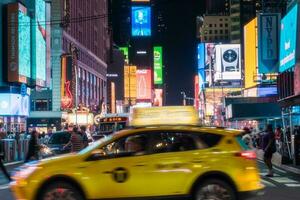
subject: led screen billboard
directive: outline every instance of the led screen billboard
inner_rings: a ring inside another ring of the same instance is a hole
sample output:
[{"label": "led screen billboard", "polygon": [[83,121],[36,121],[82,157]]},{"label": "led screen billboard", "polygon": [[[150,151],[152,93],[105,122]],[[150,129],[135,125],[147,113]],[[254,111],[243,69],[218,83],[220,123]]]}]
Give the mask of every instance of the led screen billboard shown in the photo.
[{"label": "led screen billboard", "polygon": [[128,47],[120,47],[119,49],[121,50],[124,56],[125,65],[126,63],[128,66],[129,62],[129,52]]},{"label": "led screen billboard", "polygon": [[204,90],[205,82],[205,44],[203,43],[199,44],[198,44],[197,48],[197,52],[198,68],[198,74],[199,84],[199,88],[201,91]]},{"label": "led screen billboard", "polygon": [[241,78],[241,57],[240,44],[226,44],[222,45],[216,45],[216,66],[214,80],[218,81],[227,80],[240,80]]},{"label": "led screen billboard", "polygon": [[163,84],[163,60],[162,47],[158,46],[154,47],[153,55],[154,63],[154,84],[160,85]]},{"label": "led screen billboard", "polygon": [[154,101],[153,105],[156,106],[162,106],[163,104],[163,89],[156,89],[154,90],[155,98],[154,96]]},{"label": "led screen billboard", "polygon": [[245,25],[244,30],[244,51],[245,73],[245,88],[249,88],[255,86],[256,84],[255,80],[255,76],[257,73],[257,23],[257,18],[255,18],[247,24]]},{"label": "led screen billboard", "polygon": [[132,12],[131,18],[132,32],[132,36],[151,36],[151,8],[148,6],[133,6],[131,10]]},{"label": "led screen billboard", "polygon": [[33,76],[32,78],[36,80],[36,85],[41,86],[45,86],[46,76],[46,22],[45,24],[46,18],[46,8],[45,1],[43,0],[35,0],[35,26],[32,26],[34,39],[33,44],[34,47],[33,52],[33,58],[34,56],[33,63]]},{"label": "led screen billboard", "polygon": [[137,91],[137,79],[136,75],[137,67],[135,66],[125,66],[124,69],[124,90],[125,104],[130,104],[132,105],[136,103]]},{"label": "led screen billboard", "polygon": [[286,15],[281,21],[281,25],[280,44],[280,62],[279,71],[282,72],[290,68],[295,65],[296,61],[296,49],[297,33],[298,9],[298,4],[296,4]]},{"label": "led screen billboard", "polygon": [[195,76],[194,83],[194,96],[195,102],[194,100],[194,105],[197,110],[199,109],[199,103],[200,91],[199,76],[197,76],[199,75]]},{"label": "led screen billboard", "polygon": [[211,86],[213,82],[213,73],[215,65],[215,52],[216,54],[215,44],[211,43],[205,43],[205,79],[208,84],[208,86]]},{"label": "led screen billboard", "polygon": [[7,61],[8,61],[7,68],[8,66],[7,73],[7,78],[8,82],[29,83],[31,76],[31,46],[30,41],[31,43],[30,36],[31,38],[30,31],[30,19],[27,13],[27,9],[19,3],[15,3],[13,4],[8,4],[7,9],[8,17],[7,15],[8,24],[10,25],[7,29],[7,47],[8,51],[7,56],[8,56]]},{"label": "led screen billboard", "polygon": [[152,87],[151,70],[149,69],[139,69],[136,71],[137,89],[137,100],[151,100],[152,98]]},{"label": "led screen billboard", "polygon": [[64,110],[70,109],[73,108],[74,104],[74,98],[75,96],[73,86],[74,88],[72,73],[72,56],[67,54],[65,54],[61,56],[61,100],[61,109]]},{"label": "led screen billboard", "polygon": [[26,95],[23,96],[19,94],[7,93],[0,93],[0,115],[3,116],[29,116],[29,97],[30,96]]},{"label": "led screen billboard", "polygon": [[280,28],[279,30],[280,22],[280,14],[274,13],[268,13],[266,14],[259,14],[258,17],[258,69],[259,73],[277,73],[278,71],[279,48]]}]

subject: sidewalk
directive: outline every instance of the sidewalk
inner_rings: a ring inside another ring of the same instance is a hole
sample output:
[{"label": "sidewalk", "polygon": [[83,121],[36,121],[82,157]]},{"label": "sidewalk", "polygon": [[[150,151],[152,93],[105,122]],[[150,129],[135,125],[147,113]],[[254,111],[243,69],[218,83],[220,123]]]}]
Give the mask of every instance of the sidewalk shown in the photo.
[{"label": "sidewalk", "polygon": [[[281,163],[282,159],[282,156],[278,153],[277,152],[273,154],[272,162],[274,166],[279,167],[287,171],[298,174],[300,175],[300,166],[298,166],[296,167],[291,164],[292,165],[286,165]],[[259,160],[263,160],[263,154],[264,154],[263,150],[256,150],[257,158]]]}]

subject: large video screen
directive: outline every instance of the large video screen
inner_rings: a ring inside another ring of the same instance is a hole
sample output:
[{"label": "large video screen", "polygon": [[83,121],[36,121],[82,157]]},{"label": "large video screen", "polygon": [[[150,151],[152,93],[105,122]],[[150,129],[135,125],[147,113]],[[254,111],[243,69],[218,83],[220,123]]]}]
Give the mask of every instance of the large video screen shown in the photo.
[{"label": "large video screen", "polygon": [[34,26],[35,30],[36,38],[35,36],[36,48],[36,60],[35,64],[36,64],[35,68],[36,72],[36,77],[35,75],[37,85],[39,85],[43,86],[45,81],[46,81],[46,22],[45,24],[46,18],[46,12],[45,1],[43,0],[36,0],[35,9],[36,22],[36,26]]},{"label": "large video screen", "polygon": [[290,68],[295,65],[296,61],[296,48],[297,32],[297,28],[298,8],[298,4],[296,4],[281,21],[281,25],[280,46],[280,64],[279,71],[282,72]]},{"label": "large video screen", "polygon": [[132,25],[132,36],[151,36],[151,8],[147,6],[133,6],[132,9],[132,15],[131,19]]},{"label": "large video screen", "polygon": [[19,55],[19,75],[28,78],[32,77],[31,76],[31,53],[30,26],[30,18],[20,9],[18,13],[18,21],[19,19],[18,28],[18,35]]},{"label": "large video screen", "polygon": [[5,93],[0,93],[0,115],[9,116],[29,116],[29,96],[27,95],[23,96],[19,94]]},{"label": "large video screen", "polygon": [[154,53],[153,51],[154,61],[154,84],[158,84],[159,85],[163,84],[163,64],[162,51],[162,47],[160,46],[156,46],[158,47],[154,47]]},{"label": "large video screen", "polygon": [[198,45],[197,50],[198,70],[199,86],[200,91],[202,91],[204,89],[205,83],[205,44],[203,43],[199,44]]},{"label": "large video screen", "polygon": [[152,87],[151,70],[149,69],[139,69],[136,71],[137,87],[137,99],[140,100],[151,100],[152,96]]}]

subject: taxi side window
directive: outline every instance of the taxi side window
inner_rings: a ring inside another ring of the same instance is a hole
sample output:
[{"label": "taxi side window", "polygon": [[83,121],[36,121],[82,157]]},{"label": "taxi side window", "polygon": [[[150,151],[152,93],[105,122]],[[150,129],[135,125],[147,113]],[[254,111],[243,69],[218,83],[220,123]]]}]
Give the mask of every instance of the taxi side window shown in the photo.
[{"label": "taxi side window", "polygon": [[122,138],[107,145],[102,148],[106,155],[110,157],[123,157],[130,156],[145,155],[147,152],[148,136],[145,134],[141,134],[137,135],[133,135],[125,137]]}]

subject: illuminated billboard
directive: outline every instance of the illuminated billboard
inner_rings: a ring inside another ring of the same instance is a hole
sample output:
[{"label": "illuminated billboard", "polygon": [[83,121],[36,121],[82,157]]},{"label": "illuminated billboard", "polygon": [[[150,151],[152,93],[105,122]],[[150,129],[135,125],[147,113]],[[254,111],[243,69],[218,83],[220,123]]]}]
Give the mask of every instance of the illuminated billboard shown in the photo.
[{"label": "illuminated billboard", "polygon": [[74,99],[75,95],[74,92],[74,88],[72,72],[72,56],[67,54],[65,54],[61,56],[61,109],[64,110],[65,110],[73,108],[74,104]]},{"label": "illuminated billboard", "polygon": [[255,76],[257,75],[257,25],[257,18],[255,18],[247,24],[245,25],[244,30],[244,53],[245,73],[245,88],[249,88],[255,86],[256,84]]},{"label": "illuminated billboard", "polygon": [[240,44],[226,44],[222,45],[216,45],[216,66],[214,80],[218,81],[227,80],[240,80],[241,78],[241,57]]},{"label": "illuminated billboard", "polygon": [[137,67],[135,66],[125,66],[124,69],[124,90],[125,104],[130,104],[132,105],[136,103],[137,91],[137,79],[136,75]]},{"label": "illuminated billboard", "polygon": [[154,84],[160,85],[163,84],[163,60],[162,47],[158,46],[157,46],[155,47],[154,48],[154,53],[153,51],[154,61]]},{"label": "illuminated billboard", "polygon": [[154,92],[155,96],[154,97],[154,101],[153,105],[156,106],[162,106],[163,104],[163,89],[155,89]]},{"label": "illuminated billboard", "polygon": [[279,48],[280,28],[279,30],[280,22],[280,14],[274,13],[268,13],[266,14],[259,14],[258,17],[258,69],[259,73],[277,73],[278,71]]},{"label": "illuminated billboard", "polygon": [[205,43],[205,79],[208,84],[208,86],[212,86],[213,80],[213,73],[216,60],[215,59],[215,52],[216,54],[215,44],[213,43]]},{"label": "illuminated billboard", "polygon": [[152,87],[151,70],[149,69],[139,69],[136,71],[137,89],[137,100],[151,100],[152,98]]},{"label": "illuminated billboard", "polygon": [[27,95],[16,94],[10,93],[0,93],[0,115],[3,116],[29,116],[29,104],[30,106],[29,96]]},{"label": "illuminated billboard", "polygon": [[129,62],[129,52],[128,47],[120,47],[119,49],[121,50],[124,56],[125,65],[126,63],[128,66]]},{"label": "illuminated billboard", "polygon": [[199,102],[200,92],[199,77],[200,76],[196,75],[194,81],[194,100],[195,98],[194,104],[196,105],[194,105],[197,110],[199,109]]},{"label": "illuminated billboard", "polygon": [[197,48],[197,52],[198,68],[198,72],[199,86],[198,86],[200,90],[200,91],[204,90],[205,84],[205,44],[203,43],[199,44],[198,44]]},{"label": "illuminated billboard", "polygon": [[8,4],[7,9],[8,14],[7,18],[10,25],[7,30],[7,34],[8,38],[7,37],[8,51],[8,68],[7,73],[8,82],[12,82],[29,83],[31,76],[31,56],[30,23],[30,19],[27,13],[27,9],[19,3],[15,3],[13,4]]},{"label": "illuminated billboard", "polygon": [[298,29],[297,31],[298,15],[298,4],[296,4],[286,15],[281,21],[281,25],[280,44],[280,62],[279,71],[282,72],[294,66],[296,62],[296,45],[297,37]]},{"label": "illuminated billboard", "polygon": [[43,0],[35,0],[35,18],[34,20],[35,26],[32,26],[33,32],[32,30],[34,40],[33,41],[33,58],[32,77],[35,81],[37,86],[45,86],[46,78],[46,22],[45,24],[46,18],[46,8],[45,1]]},{"label": "illuminated billboard", "polygon": [[132,36],[151,36],[151,8],[148,6],[133,6],[131,10],[132,12],[131,18],[132,32]]}]

